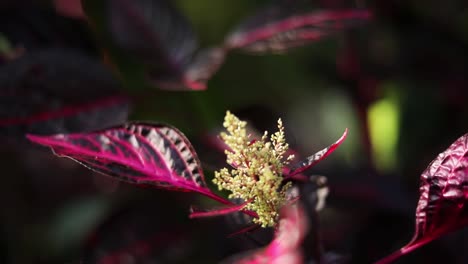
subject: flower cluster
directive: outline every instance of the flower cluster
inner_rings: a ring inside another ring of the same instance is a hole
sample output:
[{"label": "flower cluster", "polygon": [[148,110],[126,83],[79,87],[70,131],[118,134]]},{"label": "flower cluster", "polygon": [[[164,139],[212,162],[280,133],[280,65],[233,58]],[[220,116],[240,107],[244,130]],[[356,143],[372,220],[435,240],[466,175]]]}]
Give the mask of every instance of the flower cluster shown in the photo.
[{"label": "flower cluster", "polygon": [[227,111],[223,125],[227,131],[220,134],[221,138],[229,148],[225,152],[227,156],[227,163],[231,165],[233,169],[224,168],[215,172],[215,176],[213,182],[218,186],[219,190],[227,190],[231,192],[228,198],[239,198],[245,201],[249,201],[244,209],[255,211],[259,216],[252,221],[264,227],[270,227],[276,225],[279,215],[279,211],[286,201],[286,192],[292,185],[289,183],[283,185],[283,167],[288,164],[291,159],[293,159],[293,154],[286,158],[284,156],[288,149],[288,145],[285,141],[284,128],[281,119],[278,120],[278,131],[271,136],[269,141],[267,132],[258,140],[252,140],[246,130],[247,123],[238,119],[238,118]]}]

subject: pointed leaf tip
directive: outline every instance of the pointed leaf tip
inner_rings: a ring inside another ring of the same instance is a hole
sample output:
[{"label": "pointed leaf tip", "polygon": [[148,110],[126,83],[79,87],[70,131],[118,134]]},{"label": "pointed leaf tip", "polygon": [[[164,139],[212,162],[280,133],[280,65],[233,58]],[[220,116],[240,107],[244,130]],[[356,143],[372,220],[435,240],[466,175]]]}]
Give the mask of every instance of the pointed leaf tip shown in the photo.
[{"label": "pointed leaf tip", "polygon": [[286,176],[286,178],[289,178],[297,174],[301,173],[310,168],[328,156],[336,150],[343,142],[346,138],[348,133],[348,128],[346,128],[342,136],[334,143],[326,148],[325,148],[306,158],[306,159],[299,162],[291,166],[289,173]]}]

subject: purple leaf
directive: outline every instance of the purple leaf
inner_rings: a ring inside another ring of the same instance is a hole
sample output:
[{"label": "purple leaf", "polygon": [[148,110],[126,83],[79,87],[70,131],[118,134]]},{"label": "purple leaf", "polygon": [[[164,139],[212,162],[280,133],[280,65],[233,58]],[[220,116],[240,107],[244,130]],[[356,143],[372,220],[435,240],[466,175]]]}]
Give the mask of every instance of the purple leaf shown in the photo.
[{"label": "purple leaf", "polygon": [[272,263],[277,264],[283,263],[298,264],[303,263],[303,258],[300,246],[307,233],[307,219],[303,210],[299,205],[283,207],[279,224],[279,227],[272,242],[265,248],[246,255],[235,256],[222,263],[249,264]]},{"label": "purple leaf", "polygon": [[119,94],[118,90],[119,86],[110,73],[101,65],[80,53],[64,50],[45,50],[26,54],[18,59],[0,67],[0,136],[19,137],[24,138],[25,133],[48,134],[79,132],[95,130],[125,122],[127,118],[129,109],[129,99]]},{"label": "purple leaf", "polygon": [[295,164],[290,167],[290,170],[286,177],[287,178],[292,177],[297,174],[301,173],[310,168],[325,158],[333,152],[337,148],[341,145],[341,144],[346,138],[348,131],[348,129],[346,129],[343,134],[336,142],[324,149],[323,149],[302,161]]},{"label": "purple leaf", "polygon": [[468,181],[468,134],[465,134],[454,142],[447,150],[439,154],[436,159],[432,161],[428,167],[421,175],[420,194],[420,198],[416,210],[415,233],[411,241],[399,250],[376,263],[383,264],[392,262],[403,255],[412,251],[447,233],[468,225],[468,215],[465,206],[467,202],[468,192],[466,185]]},{"label": "purple leaf", "polygon": [[70,158],[97,172],[128,182],[140,185],[149,185],[167,189],[195,192],[202,194],[215,200],[227,204],[233,204],[211,192],[206,185],[202,169],[196,153],[187,138],[175,128],[167,125],[138,123],[131,123],[124,125],[92,133],[62,134],[50,136],[42,136],[28,135],[29,140],[42,145],[51,147],[57,155]]},{"label": "purple leaf", "polygon": [[336,10],[327,10],[313,11],[305,13],[303,10],[294,8],[283,8],[280,4],[266,9],[246,20],[243,24],[227,37],[225,44],[226,49],[240,49],[248,52],[260,54],[274,52],[283,52],[291,48],[306,45],[317,41],[343,30],[354,26],[357,22],[369,20],[372,14],[367,10],[354,9]]}]

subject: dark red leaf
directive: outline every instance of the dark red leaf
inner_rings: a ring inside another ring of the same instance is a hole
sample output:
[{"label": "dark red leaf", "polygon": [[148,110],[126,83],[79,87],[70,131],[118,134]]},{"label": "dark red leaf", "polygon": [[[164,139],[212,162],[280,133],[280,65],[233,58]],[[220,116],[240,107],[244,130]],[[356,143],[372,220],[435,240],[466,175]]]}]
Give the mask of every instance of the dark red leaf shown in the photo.
[{"label": "dark red leaf", "polygon": [[421,174],[420,197],[416,210],[416,218],[415,233],[411,241],[405,246],[396,252],[377,262],[378,264],[390,263],[401,256],[410,252],[449,232],[456,230],[468,224],[468,213],[466,208],[468,193],[466,186],[468,182],[468,134],[465,134],[454,142],[447,150],[439,154],[437,158],[433,160],[426,170]]},{"label": "dark red leaf", "polygon": [[354,9],[338,10],[327,10],[313,11],[304,13],[303,9],[297,8],[285,8],[280,5],[275,5],[260,12],[247,20],[238,28],[228,36],[225,45],[228,49],[240,49],[248,52],[257,53],[282,52],[294,47],[301,46],[315,42],[340,31],[354,26],[357,22],[369,20],[372,14],[367,10]]},{"label": "dark red leaf", "polygon": [[79,132],[95,130],[115,125],[126,121],[129,109],[129,99],[119,94],[119,85],[108,71],[101,65],[82,54],[75,52],[63,50],[46,50],[26,54],[18,59],[0,67],[0,136],[19,137],[24,138],[25,133],[31,133],[44,135],[49,134]]},{"label": "dark red leaf", "polygon": [[167,125],[138,123],[129,123],[129,124],[91,133],[61,134],[50,136],[42,136],[28,135],[29,140],[42,145],[51,147],[57,155],[70,158],[93,170],[124,181],[140,185],[149,185],[167,189],[196,192],[202,194],[220,202],[227,204],[232,204],[211,192],[206,186],[202,169],[196,153],[187,138],[175,128]]},{"label": "dark red leaf", "polygon": [[326,148],[324,149],[323,149],[302,161],[295,164],[290,167],[290,170],[286,177],[286,178],[293,177],[293,176],[302,172],[310,168],[325,158],[329,155],[337,148],[341,145],[341,144],[346,138],[348,131],[348,129],[346,129],[342,136],[334,143]]}]

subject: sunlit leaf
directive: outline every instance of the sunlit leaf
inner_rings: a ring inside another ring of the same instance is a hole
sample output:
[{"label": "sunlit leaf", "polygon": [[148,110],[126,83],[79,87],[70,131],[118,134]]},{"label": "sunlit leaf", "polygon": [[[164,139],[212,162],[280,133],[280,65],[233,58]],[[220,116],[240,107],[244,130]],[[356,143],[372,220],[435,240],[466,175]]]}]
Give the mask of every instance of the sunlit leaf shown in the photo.
[{"label": "sunlit leaf", "polygon": [[70,158],[93,170],[124,181],[140,185],[149,185],[161,188],[195,192],[199,193],[221,202],[231,204],[212,193],[206,186],[202,169],[196,153],[188,140],[180,131],[168,125],[137,123],[129,123],[129,124],[91,133],[61,134],[50,136],[41,136],[29,135],[28,138],[35,143],[51,147],[57,155]]},{"label": "sunlit leaf", "polygon": [[420,197],[416,210],[416,218],[415,233],[411,241],[399,250],[376,263],[381,264],[390,263],[403,255],[412,251],[447,233],[468,225],[468,216],[465,205],[467,204],[468,191],[466,188],[468,181],[468,134],[465,134],[454,142],[447,150],[439,154],[437,158],[431,162],[427,169],[421,174]]}]

